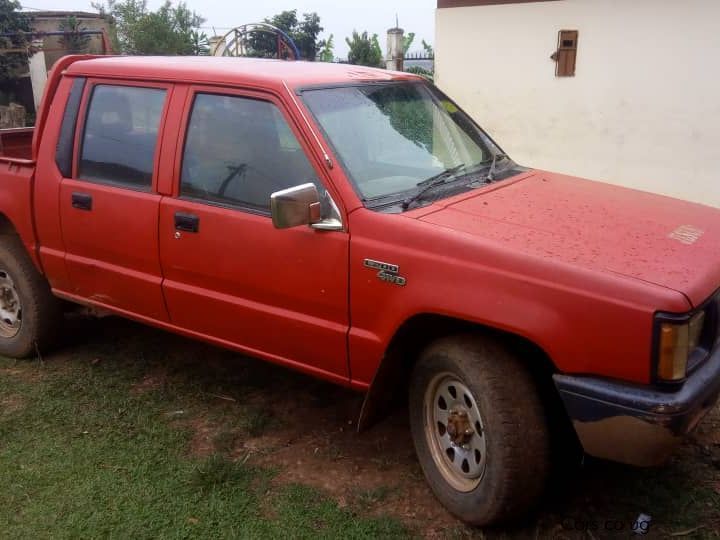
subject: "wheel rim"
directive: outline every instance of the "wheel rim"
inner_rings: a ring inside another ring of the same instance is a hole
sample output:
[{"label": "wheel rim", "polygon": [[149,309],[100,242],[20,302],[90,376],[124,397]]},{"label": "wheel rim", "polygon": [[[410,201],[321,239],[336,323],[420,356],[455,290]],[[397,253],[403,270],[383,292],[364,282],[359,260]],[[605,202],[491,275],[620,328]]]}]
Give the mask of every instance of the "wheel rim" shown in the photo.
[{"label": "wheel rim", "polygon": [[19,296],[13,280],[5,270],[0,269],[0,337],[5,338],[12,338],[19,332],[22,319],[22,311]]},{"label": "wheel rim", "polygon": [[426,390],[424,403],[425,413],[425,432],[430,450],[436,465],[447,482],[458,491],[467,492],[476,488],[482,479],[486,466],[486,440],[483,421],[475,398],[467,386],[451,373],[441,373],[433,378]]}]

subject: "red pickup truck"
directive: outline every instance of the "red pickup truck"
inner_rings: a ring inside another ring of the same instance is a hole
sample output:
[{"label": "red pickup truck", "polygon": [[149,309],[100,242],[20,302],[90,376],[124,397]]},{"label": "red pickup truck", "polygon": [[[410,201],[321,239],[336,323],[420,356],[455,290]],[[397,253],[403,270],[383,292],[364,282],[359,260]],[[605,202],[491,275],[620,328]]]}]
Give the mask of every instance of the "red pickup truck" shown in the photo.
[{"label": "red pickup truck", "polygon": [[484,131],[441,91],[416,76],[353,66],[229,58],[62,58],[50,74],[36,129],[0,133],[0,354],[22,358],[50,346],[64,310],[74,303],[97,308],[281,364],[366,393],[359,428],[379,417],[397,399],[408,399],[412,436],[422,468],[439,501],[460,518],[475,525],[496,522],[528,509],[544,490],[555,424],[566,424],[589,455],[640,465],[659,464],[717,400],[720,389],[720,211],[705,206],[517,165]]}]

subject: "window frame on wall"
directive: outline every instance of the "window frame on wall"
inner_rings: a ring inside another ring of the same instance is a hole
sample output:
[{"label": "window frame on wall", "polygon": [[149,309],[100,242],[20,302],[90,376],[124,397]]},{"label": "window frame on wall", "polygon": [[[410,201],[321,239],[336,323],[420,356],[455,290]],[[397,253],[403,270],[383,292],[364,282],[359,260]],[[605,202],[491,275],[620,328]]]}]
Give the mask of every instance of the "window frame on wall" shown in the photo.
[{"label": "window frame on wall", "polygon": [[[124,80],[97,78],[87,78],[78,116],[73,146],[72,179],[94,185],[99,185],[139,192],[149,193],[158,192],[158,174],[163,135],[174,86],[172,82],[160,83],[141,80]],[[164,97],[157,128],[153,156],[153,164],[150,184],[146,186],[125,182],[109,180],[82,178],[80,174],[80,168],[89,114],[94,90],[100,86],[107,86],[120,89],[125,87],[164,91]]]},{"label": "window frame on wall", "polygon": [[[563,29],[558,31],[558,36],[557,47],[555,55],[556,66],[555,77],[574,77],[576,73],[579,34],[579,30],[571,30]],[[566,44],[567,41],[572,41],[571,45]]]},{"label": "window frame on wall", "polygon": [[[184,194],[182,192],[183,169],[193,111],[197,95],[210,95],[264,102],[273,107],[276,114],[276,118],[284,121],[286,126],[293,137],[313,173],[315,183],[321,196],[325,190],[330,191],[327,186],[327,182],[323,174],[324,170],[315,153],[297,125],[294,118],[288,114],[285,104],[272,94],[260,91],[239,88],[198,85],[191,85],[188,89],[184,105],[183,115],[180,125],[180,132],[175,159],[172,196],[180,200],[216,207],[223,208],[270,218],[269,199],[267,209],[261,209],[252,205],[245,205],[231,200],[221,201]],[[299,185],[304,182],[299,179],[292,186]]]}]

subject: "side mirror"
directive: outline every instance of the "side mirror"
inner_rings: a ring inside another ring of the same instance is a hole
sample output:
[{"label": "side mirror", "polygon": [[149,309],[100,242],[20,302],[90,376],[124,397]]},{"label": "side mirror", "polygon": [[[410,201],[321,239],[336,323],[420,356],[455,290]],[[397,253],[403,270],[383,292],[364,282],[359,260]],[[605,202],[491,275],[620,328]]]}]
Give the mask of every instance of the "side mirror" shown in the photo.
[{"label": "side mirror", "polygon": [[316,186],[312,182],[271,193],[271,213],[273,224],[278,229],[290,228],[302,225],[310,225],[321,221],[321,208],[319,195]]}]

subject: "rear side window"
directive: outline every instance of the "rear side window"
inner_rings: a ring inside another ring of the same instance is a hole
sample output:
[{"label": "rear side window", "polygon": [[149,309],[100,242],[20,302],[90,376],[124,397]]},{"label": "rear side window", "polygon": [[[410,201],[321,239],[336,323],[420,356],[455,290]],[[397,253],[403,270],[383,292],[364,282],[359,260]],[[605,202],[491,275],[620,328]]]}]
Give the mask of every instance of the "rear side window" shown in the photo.
[{"label": "rear side window", "polygon": [[272,103],[256,99],[210,94],[198,94],[195,98],[187,132],[182,165],[181,196],[226,205],[239,206],[262,214],[269,211],[271,192],[312,181],[320,188],[314,171],[301,146],[280,112]]},{"label": "rear side window", "polygon": [[59,136],[56,148],[56,163],[63,177],[69,178],[72,174],[72,162],[75,134],[76,123],[82,95],[85,85],[85,78],[77,78],[73,82],[64,113]]},{"label": "rear side window", "polygon": [[154,165],[154,159],[161,116],[166,93],[163,89],[99,85],[93,90],[85,124],[79,166],[79,178],[95,182],[114,184],[135,189],[147,190],[151,188]]}]

